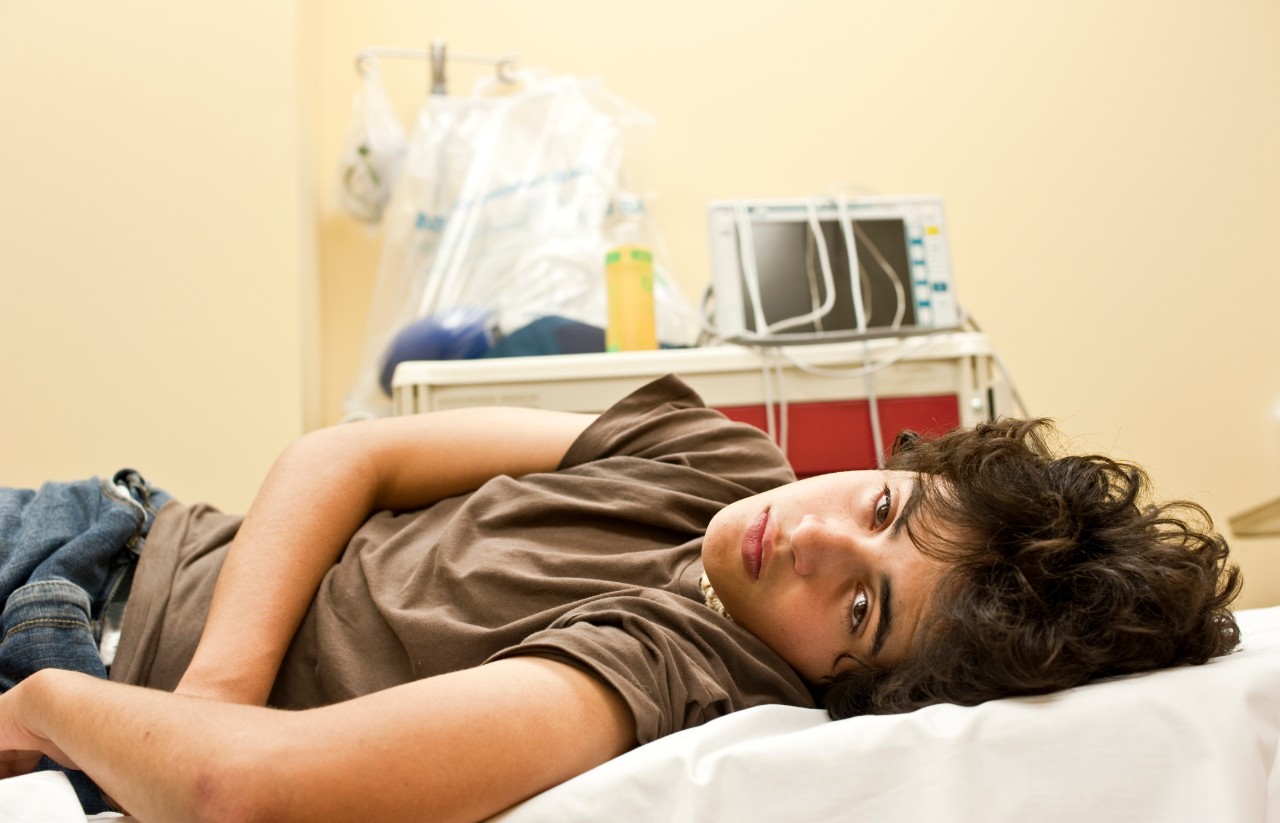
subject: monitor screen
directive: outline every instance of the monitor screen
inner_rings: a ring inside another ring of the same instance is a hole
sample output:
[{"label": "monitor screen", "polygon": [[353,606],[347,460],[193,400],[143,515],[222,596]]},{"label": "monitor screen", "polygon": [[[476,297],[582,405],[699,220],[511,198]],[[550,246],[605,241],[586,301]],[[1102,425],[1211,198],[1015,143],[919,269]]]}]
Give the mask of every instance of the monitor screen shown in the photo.
[{"label": "monitor screen", "polygon": [[[818,204],[805,201],[764,201],[713,203],[710,213],[716,325],[729,339],[779,336],[848,338],[862,333],[878,336],[958,326],[960,318],[954,299],[940,201],[933,198],[849,200],[841,210],[828,201]],[[854,242],[856,266],[851,266],[848,239]],[[866,325],[857,321],[860,309]]]},{"label": "monitor screen", "polygon": [[[829,291],[815,234],[809,222],[766,222],[753,226],[746,241],[751,242],[760,279],[760,292],[766,323],[771,324],[817,311],[827,300]],[[908,243],[905,225],[901,219],[854,220],[854,236],[862,304],[868,328],[889,327],[897,320],[899,325],[914,326],[916,322],[915,306],[910,298]],[[837,220],[819,220],[821,242],[825,243],[835,298],[828,314],[787,329],[795,332],[848,331],[857,329],[850,262],[845,236]],[[743,329],[759,333],[750,302],[743,305]],[[739,285],[744,292],[748,287],[744,278]]]}]

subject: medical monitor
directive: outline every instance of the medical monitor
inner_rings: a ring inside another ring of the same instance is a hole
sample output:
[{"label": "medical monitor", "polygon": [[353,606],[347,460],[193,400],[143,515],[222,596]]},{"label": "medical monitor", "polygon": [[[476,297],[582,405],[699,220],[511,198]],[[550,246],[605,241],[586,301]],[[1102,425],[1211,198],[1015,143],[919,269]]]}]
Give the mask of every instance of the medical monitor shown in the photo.
[{"label": "medical monitor", "polygon": [[937,196],[877,197],[715,201],[709,207],[710,250],[716,329],[722,339],[744,342],[800,343],[912,334],[959,327],[963,319],[954,291],[942,201]]}]

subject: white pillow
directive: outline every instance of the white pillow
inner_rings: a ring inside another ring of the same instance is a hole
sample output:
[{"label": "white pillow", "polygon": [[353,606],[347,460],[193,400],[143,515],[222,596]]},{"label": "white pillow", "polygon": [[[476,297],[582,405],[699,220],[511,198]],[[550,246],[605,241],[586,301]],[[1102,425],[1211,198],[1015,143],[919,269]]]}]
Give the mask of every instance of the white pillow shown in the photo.
[{"label": "white pillow", "polygon": [[1266,806],[1280,810],[1280,773],[1275,763],[1280,731],[1280,607],[1236,613],[1244,633],[1243,650],[1205,664],[1110,680],[1046,696],[992,701],[976,707],[932,706],[908,714],[829,721],[823,711],[781,707],[757,707],[651,743],[546,792],[493,819],[508,823],[614,820],[639,821],[810,821],[1033,820],[1045,823],[1194,820],[1264,821]]}]

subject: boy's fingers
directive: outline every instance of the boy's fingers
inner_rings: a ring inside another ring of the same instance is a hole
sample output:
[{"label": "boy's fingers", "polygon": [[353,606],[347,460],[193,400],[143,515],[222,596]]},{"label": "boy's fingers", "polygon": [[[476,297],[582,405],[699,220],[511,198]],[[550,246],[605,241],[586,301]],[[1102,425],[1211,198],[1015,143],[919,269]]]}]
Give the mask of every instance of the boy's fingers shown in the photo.
[{"label": "boy's fingers", "polygon": [[17,776],[29,773],[34,770],[42,756],[41,752],[23,751],[5,751],[0,753],[0,778]]}]

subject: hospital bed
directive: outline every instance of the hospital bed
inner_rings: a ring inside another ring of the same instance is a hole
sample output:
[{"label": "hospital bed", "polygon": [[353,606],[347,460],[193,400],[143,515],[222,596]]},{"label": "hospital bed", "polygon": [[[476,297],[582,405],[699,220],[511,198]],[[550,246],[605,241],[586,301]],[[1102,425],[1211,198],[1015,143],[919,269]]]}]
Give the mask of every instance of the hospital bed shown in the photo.
[{"label": "hospital bed", "polygon": [[[494,823],[591,823],[595,821],[731,823],[852,820],[867,823],[1030,821],[1041,823],[1164,823],[1171,821],[1280,822],[1280,607],[1237,612],[1243,631],[1242,649],[1201,666],[1177,668],[1099,682],[1050,695],[997,700],[973,707],[936,705],[905,714],[830,721],[823,711],[779,706],[752,708],[650,743],[493,817]],[[79,823],[84,819],[69,783],[58,773],[43,773],[0,781],[0,819]]]}]

